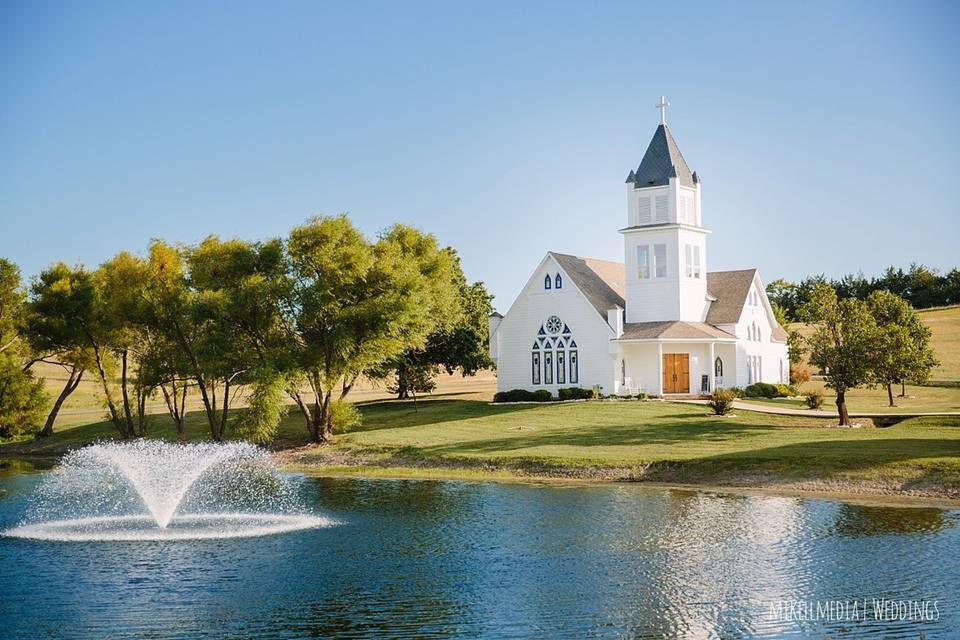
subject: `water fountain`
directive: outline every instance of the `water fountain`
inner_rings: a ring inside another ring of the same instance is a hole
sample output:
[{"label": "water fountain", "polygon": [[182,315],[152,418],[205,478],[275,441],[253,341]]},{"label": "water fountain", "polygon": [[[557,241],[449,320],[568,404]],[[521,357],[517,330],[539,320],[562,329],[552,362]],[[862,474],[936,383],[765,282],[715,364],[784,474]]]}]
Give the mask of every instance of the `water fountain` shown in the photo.
[{"label": "water fountain", "polygon": [[40,484],[27,516],[18,526],[3,532],[5,536],[62,541],[125,540],[164,540],[261,536],[335,524],[332,520],[308,514],[303,509],[292,480],[280,474],[266,450],[247,443],[181,445],[152,440],[140,440],[128,443],[100,443],[66,454],[57,469]]}]

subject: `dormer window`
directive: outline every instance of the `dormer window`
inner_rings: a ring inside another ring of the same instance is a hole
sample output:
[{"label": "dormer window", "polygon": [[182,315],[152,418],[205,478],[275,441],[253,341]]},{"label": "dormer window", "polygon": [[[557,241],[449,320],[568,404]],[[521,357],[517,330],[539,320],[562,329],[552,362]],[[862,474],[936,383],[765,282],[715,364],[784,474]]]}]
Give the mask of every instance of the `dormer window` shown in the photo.
[{"label": "dormer window", "polygon": [[560,274],[558,273],[555,277],[555,289],[561,289],[562,287],[562,279]]},{"label": "dormer window", "polygon": [[544,279],[544,289],[549,290],[552,288],[552,280],[551,275],[547,274]]}]

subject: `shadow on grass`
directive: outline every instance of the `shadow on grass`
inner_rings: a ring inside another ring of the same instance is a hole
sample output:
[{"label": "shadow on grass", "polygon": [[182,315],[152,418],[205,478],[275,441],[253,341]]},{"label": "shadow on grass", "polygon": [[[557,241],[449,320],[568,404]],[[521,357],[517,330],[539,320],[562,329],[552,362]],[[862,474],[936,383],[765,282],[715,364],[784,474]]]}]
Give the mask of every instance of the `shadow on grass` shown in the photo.
[{"label": "shadow on grass", "polygon": [[912,438],[887,438],[864,440],[827,440],[788,444],[779,446],[726,453],[697,459],[702,463],[738,463],[746,461],[765,462],[778,461],[793,465],[807,467],[827,466],[853,470],[885,464],[932,458],[960,457],[960,439]]}]

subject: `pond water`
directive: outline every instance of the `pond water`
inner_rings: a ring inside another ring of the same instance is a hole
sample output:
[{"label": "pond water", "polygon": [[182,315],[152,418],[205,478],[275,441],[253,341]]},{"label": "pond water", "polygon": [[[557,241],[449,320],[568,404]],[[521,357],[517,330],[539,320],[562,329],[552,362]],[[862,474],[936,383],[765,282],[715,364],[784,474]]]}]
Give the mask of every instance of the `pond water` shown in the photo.
[{"label": "pond water", "polygon": [[[305,637],[664,638],[759,638],[806,637],[949,638],[960,628],[957,597],[960,592],[960,511],[933,508],[860,506],[836,501],[769,496],[746,496],[623,485],[559,486],[454,482],[299,478],[295,482],[318,515],[337,520],[340,525],[253,538],[119,542],[56,542],[0,537],[0,638],[301,638]],[[42,473],[9,473],[0,478],[0,530],[21,520]]]}]

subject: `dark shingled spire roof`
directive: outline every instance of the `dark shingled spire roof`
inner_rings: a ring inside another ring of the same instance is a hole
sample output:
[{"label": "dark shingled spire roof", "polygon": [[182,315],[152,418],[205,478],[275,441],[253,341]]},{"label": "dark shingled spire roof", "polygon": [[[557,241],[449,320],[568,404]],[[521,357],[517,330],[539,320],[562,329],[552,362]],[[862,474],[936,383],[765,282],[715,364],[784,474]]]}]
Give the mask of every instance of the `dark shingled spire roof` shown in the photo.
[{"label": "dark shingled spire roof", "polygon": [[700,180],[695,178],[684,159],[672,135],[666,125],[662,124],[658,127],[637,170],[630,173],[626,182],[633,182],[637,188],[668,185],[670,177],[676,177],[681,185],[692,187]]}]

